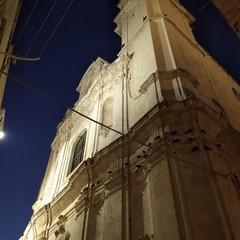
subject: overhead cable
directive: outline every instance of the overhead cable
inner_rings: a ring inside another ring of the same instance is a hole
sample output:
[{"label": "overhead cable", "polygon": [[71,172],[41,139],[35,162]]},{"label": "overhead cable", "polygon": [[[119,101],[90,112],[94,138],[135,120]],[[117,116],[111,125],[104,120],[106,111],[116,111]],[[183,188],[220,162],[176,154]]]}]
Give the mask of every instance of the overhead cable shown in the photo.
[{"label": "overhead cable", "polygon": [[39,54],[38,56],[39,58],[47,46],[50,41],[57,30],[62,21],[70,8],[74,1],[75,0],[72,0],[69,5],[65,11],[57,24],[52,33],[49,37],[42,49]]},{"label": "overhead cable", "polygon": [[33,7],[32,8],[30,13],[21,30],[14,44],[14,48],[15,47],[23,32],[32,14],[35,9],[36,6],[39,0],[36,0],[36,1]]},{"label": "overhead cable", "polygon": [[[21,80],[14,76],[1,70],[0,69],[0,73],[1,73],[7,76],[22,86],[26,88],[32,92],[47,99],[52,102],[68,110],[70,110],[79,115],[91,121],[108,129],[122,136],[125,136],[125,134],[104,124],[93,119],[78,111],[73,108],[70,107],[66,104],[60,101],[55,98],[48,95],[33,87],[25,83]],[[146,147],[151,148],[153,147],[147,145],[139,140],[133,139],[136,142]]]},{"label": "overhead cable", "polygon": [[125,135],[124,134],[110,127],[106,126],[106,125],[99,122],[85,115],[74,109],[70,107],[66,104],[60,101],[55,98],[50,96],[31,86],[25,83],[16,77],[12,75],[1,70],[0,71],[0,72],[9,77],[16,82],[29,90],[55,103],[60,106],[68,109],[78,114],[79,115],[83,116],[83,117],[96,123],[113,131],[121,135]]},{"label": "overhead cable", "polygon": [[205,3],[202,7],[198,9],[199,13],[201,11],[206,7],[208,6],[206,5],[209,5],[212,1],[213,0],[209,0],[209,1]]},{"label": "overhead cable", "polygon": [[38,31],[35,37],[29,47],[25,54],[25,56],[28,54],[34,44],[37,39],[38,36],[42,30],[46,22],[51,14],[53,9],[54,9],[55,6],[58,1],[59,0],[55,0],[52,6],[43,22]]}]

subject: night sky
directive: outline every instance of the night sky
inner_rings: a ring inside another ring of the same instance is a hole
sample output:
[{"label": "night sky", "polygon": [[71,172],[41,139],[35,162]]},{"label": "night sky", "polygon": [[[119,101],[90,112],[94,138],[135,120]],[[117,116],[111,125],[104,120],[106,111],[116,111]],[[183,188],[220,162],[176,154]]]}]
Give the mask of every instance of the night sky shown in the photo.
[{"label": "night sky", "polygon": [[[3,104],[6,109],[5,128],[6,137],[0,141],[0,156],[2,173],[0,176],[1,196],[0,200],[1,206],[0,224],[1,228],[1,239],[8,240],[14,240],[19,239],[28,223],[32,214],[31,207],[35,202],[46,167],[50,153],[50,145],[54,138],[57,126],[67,110],[30,91],[8,78]],[[113,20],[118,11],[117,6],[118,0],[84,1],[75,0],[49,43],[40,56],[41,60],[37,62],[29,62],[17,61],[16,65],[11,66],[10,73],[28,84],[72,107],[79,96],[75,90],[82,76],[90,64],[99,56],[110,62],[114,61],[120,48],[120,37],[113,32],[115,26]],[[207,5],[202,11],[198,11],[208,0],[181,0],[182,4],[186,6],[197,19],[192,25],[197,41],[240,83],[239,67],[240,49],[239,40],[236,35],[227,25],[212,4]],[[23,56],[28,52],[27,57],[37,57],[42,50],[48,39],[71,1],[58,0],[49,18],[39,34],[33,46],[28,50],[50,9],[56,0],[43,0],[39,1],[20,38],[18,38],[24,24],[36,0],[23,0],[21,11],[13,40],[15,44],[14,53]]]}]

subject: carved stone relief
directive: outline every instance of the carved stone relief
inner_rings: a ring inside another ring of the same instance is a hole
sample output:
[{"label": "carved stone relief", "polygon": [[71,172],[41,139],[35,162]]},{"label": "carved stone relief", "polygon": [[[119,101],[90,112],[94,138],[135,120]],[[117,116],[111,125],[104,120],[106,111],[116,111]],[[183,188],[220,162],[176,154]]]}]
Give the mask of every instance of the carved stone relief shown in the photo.
[{"label": "carved stone relief", "polygon": [[107,75],[105,74],[109,71],[108,70],[109,63],[105,62],[102,66],[102,68],[100,74],[101,77],[105,75]]},{"label": "carved stone relief", "polygon": [[134,176],[136,184],[139,184],[145,182],[145,181],[147,177],[147,169],[145,167],[141,167],[141,166],[137,168],[134,173]]},{"label": "carved stone relief", "polygon": [[36,212],[41,208],[42,202],[41,200],[43,199],[38,199],[32,206],[33,211]]},{"label": "carved stone relief", "polygon": [[59,129],[59,135],[61,136],[66,134],[70,132],[70,131],[73,127],[74,125],[72,120],[73,119],[69,117],[68,120],[65,121]]},{"label": "carved stone relief", "polygon": [[98,208],[101,208],[103,205],[106,198],[105,192],[101,192],[103,193],[100,193],[94,196],[93,199],[93,205]]},{"label": "carved stone relief", "polygon": [[57,223],[58,227],[58,228],[55,232],[55,236],[56,238],[54,239],[59,240],[69,240],[70,238],[70,234],[65,228],[65,224],[67,220],[66,216],[61,215],[57,218],[59,219]]},{"label": "carved stone relief", "polygon": [[62,225],[56,232],[55,230],[55,234],[56,240],[66,240],[70,239],[70,233],[67,231],[65,229]]},{"label": "carved stone relief", "polygon": [[[105,138],[106,138],[109,132],[109,128],[107,128],[103,126],[102,126],[99,132],[99,136],[100,135]],[[110,125],[109,127],[111,127]]]},{"label": "carved stone relief", "polygon": [[88,208],[90,204],[89,191],[89,189],[84,189],[83,191],[78,198],[77,202],[75,203],[75,207],[74,207],[77,213],[76,220],[78,217],[84,209]]}]

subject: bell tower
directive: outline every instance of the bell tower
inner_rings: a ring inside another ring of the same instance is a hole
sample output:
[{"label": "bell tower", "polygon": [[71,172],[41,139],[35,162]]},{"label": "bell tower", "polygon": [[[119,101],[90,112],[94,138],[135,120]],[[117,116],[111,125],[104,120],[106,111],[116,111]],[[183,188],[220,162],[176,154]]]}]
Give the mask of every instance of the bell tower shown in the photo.
[{"label": "bell tower", "polygon": [[[216,105],[216,100],[221,105],[229,106],[228,99],[223,100],[218,99],[224,90],[219,84],[213,82],[219,79],[225,79],[223,84],[227,84],[229,76],[221,77],[219,75],[222,69],[196,41],[189,25],[195,19],[177,0],[162,1],[152,0],[150,1],[120,1],[119,6],[121,10],[115,20],[117,27],[115,31],[122,37],[122,48],[119,54],[120,59],[128,55],[130,59],[128,67],[128,79],[130,91],[132,98],[137,98],[149,85],[149,76],[156,71],[161,75],[160,88],[158,95],[159,102],[163,99],[167,100],[169,99],[182,100],[190,96],[197,96],[211,104]],[[234,97],[230,88],[231,98],[235,98]],[[142,109],[138,110],[143,113]],[[212,69],[215,69],[215,74]],[[214,98],[214,103],[211,102]]]},{"label": "bell tower", "polygon": [[[122,37],[122,45],[117,59],[111,64],[100,58],[91,65],[84,75],[77,89],[81,95],[74,106],[75,112],[68,111],[64,119],[58,126],[57,133],[52,145],[52,153],[37,201],[33,207],[34,213],[22,239],[34,239],[106,240],[110,239],[143,240],[155,239],[160,240],[224,240],[237,239],[240,234],[240,189],[240,148],[240,87],[196,41],[189,25],[195,18],[176,0],[122,0],[119,4],[120,11],[115,20],[117,26],[115,31]],[[76,111],[89,117],[76,115]]]},{"label": "bell tower", "polygon": [[[167,0],[133,1],[121,1],[119,5],[121,10],[115,20],[117,24],[116,32],[122,37],[122,48],[119,54],[120,58],[129,57],[127,68],[126,100],[129,112],[126,114],[130,128],[134,128],[137,120],[145,117],[157,102],[159,115],[155,122],[148,119],[147,128],[159,125],[161,130],[156,136],[156,132],[151,133],[154,141],[159,137],[163,145],[158,150],[158,159],[166,159],[161,162],[166,168],[155,165],[154,171],[151,167],[153,185],[149,186],[149,191],[153,193],[151,197],[153,226],[156,239],[165,239],[164,236],[169,228],[168,239],[235,239],[239,234],[234,221],[239,222],[239,218],[234,217],[239,205],[239,190],[235,187],[239,182],[239,161],[237,160],[240,125],[238,121],[239,115],[239,86],[196,41],[189,25],[195,19],[177,0]],[[168,187],[164,185],[161,173],[168,179]],[[156,190],[153,183],[158,178],[160,190]],[[174,205],[169,206],[168,212],[163,211],[172,200]],[[231,198],[235,203],[230,206],[228,203]],[[178,227],[173,231],[174,221]],[[164,216],[165,224],[160,220]],[[162,206],[163,210],[155,211]],[[146,134],[142,128],[142,135]]]}]

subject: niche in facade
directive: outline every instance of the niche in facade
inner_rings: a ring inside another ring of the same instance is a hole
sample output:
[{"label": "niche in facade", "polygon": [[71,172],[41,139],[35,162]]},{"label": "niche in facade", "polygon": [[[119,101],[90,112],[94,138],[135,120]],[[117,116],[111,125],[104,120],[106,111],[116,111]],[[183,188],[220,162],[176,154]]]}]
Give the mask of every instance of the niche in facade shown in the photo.
[{"label": "niche in facade", "polygon": [[108,136],[109,130],[106,126],[111,127],[112,127],[113,123],[113,99],[114,98],[110,97],[106,99],[103,105],[102,111],[102,115],[101,124],[102,122],[105,126],[102,126],[101,125],[100,131],[100,135],[102,135],[104,137]]}]

